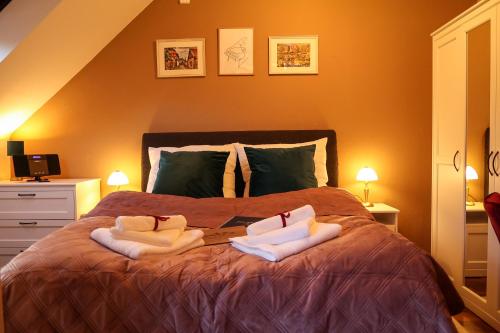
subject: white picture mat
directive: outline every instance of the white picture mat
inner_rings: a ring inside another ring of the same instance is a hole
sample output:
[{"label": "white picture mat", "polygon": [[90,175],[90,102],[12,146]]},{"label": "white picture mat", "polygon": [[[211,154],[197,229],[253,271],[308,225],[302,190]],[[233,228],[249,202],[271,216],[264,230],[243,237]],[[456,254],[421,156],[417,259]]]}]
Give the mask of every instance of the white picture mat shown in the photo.
[{"label": "white picture mat", "polygon": [[[318,74],[318,36],[269,36],[269,74]],[[310,67],[277,67],[277,44],[292,44],[294,43],[303,43],[310,44]]]},{"label": "white picture mat", "polygon": [[253,28],[232,28],[230,29],[223,28],[218,29],[219,67],[219,75],[253,75],[254,71],[253,66],[254,57],[253,36]]}]

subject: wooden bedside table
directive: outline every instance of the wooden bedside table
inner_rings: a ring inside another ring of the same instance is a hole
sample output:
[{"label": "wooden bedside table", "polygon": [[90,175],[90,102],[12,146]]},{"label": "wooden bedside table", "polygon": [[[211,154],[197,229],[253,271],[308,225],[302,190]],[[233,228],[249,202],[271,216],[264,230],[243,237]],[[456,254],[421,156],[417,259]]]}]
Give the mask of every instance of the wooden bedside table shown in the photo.
[{"label": "wooden bedside table", "polygon": [[93,209],[100,199],[100,179],[53,179],[49,182],[42,183],[36,182],[12,181],[0,181],[0,268],[17,254],[23,251],[39,239],[60,228],[78,219],[82,215]]},{"label": "wooden bedside table", "polygon": [[372,207],[366,207],[369,212],[374,216],[377,221],[383,224],[390,229],[396,232],[398,231],[398,220],[399,210],[383,203],[374,203]]}]

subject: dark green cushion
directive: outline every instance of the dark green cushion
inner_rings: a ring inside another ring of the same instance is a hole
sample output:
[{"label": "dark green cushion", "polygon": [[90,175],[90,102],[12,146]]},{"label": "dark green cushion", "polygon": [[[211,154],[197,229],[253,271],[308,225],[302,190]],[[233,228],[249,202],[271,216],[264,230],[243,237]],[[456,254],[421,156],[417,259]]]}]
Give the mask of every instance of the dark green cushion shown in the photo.
[{"label": "dark green cushion", "polygon": [[152,192],[158,194],[167,194],[192,197],[196,198],[219,197],[223,197],[223,178],[227,159],[230,152],[203,151],[197,152],[171,152],[161,151],[158,174]]},{"label": "dark green cushion", "polygon": [[285,192],[317,187],[318,185],[315,175],[315,170],[314,157],[316,146],[314,145],[290,148],[277,148],[263,149],[248,147],[244,147],[251,171],[250,184],[250,196],[258,196],[267,194]]}]

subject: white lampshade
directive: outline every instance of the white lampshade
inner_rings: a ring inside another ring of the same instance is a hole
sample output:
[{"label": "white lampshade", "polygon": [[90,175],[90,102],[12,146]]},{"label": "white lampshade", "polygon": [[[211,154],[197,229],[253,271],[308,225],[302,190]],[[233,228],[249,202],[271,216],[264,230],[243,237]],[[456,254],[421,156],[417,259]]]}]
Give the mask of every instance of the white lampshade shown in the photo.
[{"label": "white lampshade", "polygon": [[472,167],[468,165],[466,167],[466,180],[478,180],[479,178],[477,173],[475,169]]},{"label": "white lampshade", "polygon": [[129,181],[127,176],[122,172],[118,170],[117,170],[113,172],[112,173],[107,180],[107,184],[111,186],[120,186],[129,184]]},{"label": "white lampshade", "polygon": [[356,180],[366,182],[377,181],[378,179],[378,177],[374,169],[367,167],[363,167],[365,168],[360,169],[357,175]]}]

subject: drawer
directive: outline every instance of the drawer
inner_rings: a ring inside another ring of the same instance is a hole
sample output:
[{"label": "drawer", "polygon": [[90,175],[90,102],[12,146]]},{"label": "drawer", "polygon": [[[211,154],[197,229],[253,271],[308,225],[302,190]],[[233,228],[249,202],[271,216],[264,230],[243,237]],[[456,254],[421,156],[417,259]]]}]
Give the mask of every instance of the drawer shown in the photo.
[{"label": "drawer", "polygon": [[398,231],[396,229],[396,226],[394,225],[386,224],[385,226],[392,231],[394,232]]},{"label": "drawer", "polygon": [[0,247],[5,247],[5,243],[11,244],[21,241],[35,241],[44,237],[50,233],[73,221],[71,220],[0,220]]},{"label": "drawer", "polygon": [[38,219],[71,219],[75,219],[75,203],[73,191],[8,191],[4,192],[0,192],[0,219]]},{"label": "drawer", "polygon": [[0,248],[0,268],[4,266],[5,265],[18,254],[24,251],[27,247],[19,248],[14,248]]}]

